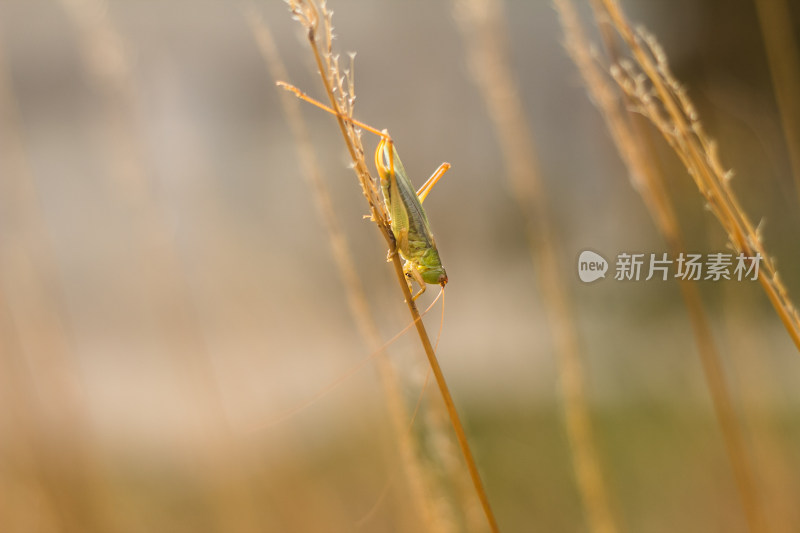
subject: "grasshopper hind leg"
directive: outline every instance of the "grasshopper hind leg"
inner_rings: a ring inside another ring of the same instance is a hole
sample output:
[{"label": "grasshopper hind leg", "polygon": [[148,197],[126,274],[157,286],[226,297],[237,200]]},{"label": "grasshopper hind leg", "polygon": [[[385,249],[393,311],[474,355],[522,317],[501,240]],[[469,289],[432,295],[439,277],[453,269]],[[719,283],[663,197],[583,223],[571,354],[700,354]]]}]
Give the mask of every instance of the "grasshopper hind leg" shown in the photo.
[{"label": "grasshopper hind leg", "polygon": [[450,163],[443,162],[438,168],[416,193],[421,203],[423,203],[427,196],[436,184],[441,178],[451,167]]}]

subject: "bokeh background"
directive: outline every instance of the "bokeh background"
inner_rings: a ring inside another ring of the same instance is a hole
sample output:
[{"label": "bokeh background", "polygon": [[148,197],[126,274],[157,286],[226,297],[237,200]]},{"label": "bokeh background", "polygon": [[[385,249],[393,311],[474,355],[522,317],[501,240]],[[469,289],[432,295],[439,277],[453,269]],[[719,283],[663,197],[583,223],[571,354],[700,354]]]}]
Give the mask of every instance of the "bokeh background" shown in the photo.
[{"label": "bokeh background", "polygon": [[[268,25],[293,83],[316,97],[324,97],[307,42],[282,1],[0,0],[0,530],[10,532],[423,531],[402,483],[402,464],[374,367],[350,370],[370,354],[347,307],[323,220],[315,209],[274,84],[247,21],[252,7]],[[439,354],[503,531],[587,532],[565,433],[554,349],[520,213],[504,178],[505,164],[486,108],[467,67],[464,43],[449,2],[330,1],[341,57],[355,50],[356,117],[391,133],[414,183],[420,184],[444,159],[454,166],[425,202],[449,278]],[[535,142],[563,270],[579,331],[589,404],[609,496],[622,532],[745,532],[747,528],[676,282],[580,282],[575,269],[579,251],[592,248],[611,260],[620,252],[667,252],[563,46],[564,37],[549,1],[507,1],[504,10],[512,66]],[[625,1],[629,16],[657,34],[727,165],[735,170],[734,187],[751,219],[762,220],[765,241],[792,296],[800,295],[800,211],[754,4],[748,0]],[[702,290],[774,531],[796,531],[800,520],[800,357],[756,282],[708,282]],[[368,212],[333,117],[305,104],[302,111],[382,339],[388,340],[410,322],[380,235],[362,216]],[[726,239],[677,160],[659,144],[668,185],[691,251],[726,251]],[[412,430],[426,465],[437,472],[445,457],[459,464],[445,423],[431,415],[439,393],[429,385]],[[409,334],[388,348],[410,412],[423,388],[428,362]],[[451,495],[441,506],[452,531],[469,530],[475,503]],[[437,306],[425,319],[435,333],[441,316]],[[422,299],[427,306],[438,292],[433,286]],[[798,30],[798,8],[792,5],[792,27]],[[364,136],[369,151],[378,141]]]}]

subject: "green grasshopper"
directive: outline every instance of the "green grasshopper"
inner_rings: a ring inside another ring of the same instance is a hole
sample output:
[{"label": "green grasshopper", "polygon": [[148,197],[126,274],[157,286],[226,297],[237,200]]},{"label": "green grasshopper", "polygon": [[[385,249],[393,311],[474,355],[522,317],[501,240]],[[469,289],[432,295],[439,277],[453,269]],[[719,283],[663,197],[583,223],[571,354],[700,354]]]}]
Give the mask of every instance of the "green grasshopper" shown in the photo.
[{"label": "green grasshopper", "polygon": [[375,152],[375,162],[381,181],[381,187],[385,206],[390,216],[390,227],[395,239],[396,249],[390,252],[390,257],[397,252],[405,260],[403,269],[411,294],[415,280],[421,289],[411,299],[416,300],[426,289],[426,284],[437,284],[443,287],[449,281],[438,252],[428,219],[422,204],[433,187],[450,167],[449,163],[443,163],[416,193],[395,149],[393,141],[386,130],[380,131],[341,113],[313,99],[295,87],[283,82],[278,82],[279,86],[294,93],[298,97],[382,138]]}]

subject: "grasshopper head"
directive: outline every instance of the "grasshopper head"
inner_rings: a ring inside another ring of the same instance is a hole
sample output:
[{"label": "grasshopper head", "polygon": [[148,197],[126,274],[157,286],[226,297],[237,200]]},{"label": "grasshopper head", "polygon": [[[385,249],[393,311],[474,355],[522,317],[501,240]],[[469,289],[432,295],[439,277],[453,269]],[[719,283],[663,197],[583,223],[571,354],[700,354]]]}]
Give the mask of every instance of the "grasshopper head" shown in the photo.
[{"label": "grasshopper head", "polygon": [[421,272],[423,280],[428,284],[437,284],[443,286],[447,284],[448,278],[446,273],[443,267],[438,267],[425,270]]}]

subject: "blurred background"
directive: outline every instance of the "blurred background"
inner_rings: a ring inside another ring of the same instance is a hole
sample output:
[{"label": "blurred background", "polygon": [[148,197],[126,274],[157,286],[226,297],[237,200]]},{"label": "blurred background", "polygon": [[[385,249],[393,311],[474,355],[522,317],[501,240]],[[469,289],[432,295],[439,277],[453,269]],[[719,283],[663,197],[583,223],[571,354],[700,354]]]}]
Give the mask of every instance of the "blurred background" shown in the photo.
[{"label": "blurred background", "polygon": [[[374,350],[360,335],[331,254],[330,239],[303,173],[277,90],[248,23],[247,9],[255,9],[269,28],[293,83],[316,98],[324,97],[305,35],[281,1],[0,0],[0,529],[7,532],[424,531],[423,518],[413,509],[375,361],[353,371]],[[355,52],[356,118],[391,132],[413,182],[419,186],[443,160],[453,167],[424,203],[449,277],[439,355],[503,531],[588,532],[564,426],[556,355],[520,212],[506,180],[502,151],[480,92],[473,81],[452,3],[331,0],[338,52]],[[549,1],[509,1],[502,7],[510,63],[534,140],[555,243],[579,338],[587,398],[610,506],[621,532],[747,532],[735,484],[677,284],[673,281],[581,283],[575,270],[579,252],[591,248],[612,261],[618,253],[663,253],[668,249],[640,199],[564,45],[558,17]],[[658,36],[727,166],[736,170],[733,185],[751,219],[761,221],[766,244],[794,301],[800,293],[800,210],[756,11],[751,0],[624,1],[628,15]],[[800,357],[756,281],[699,283],[774,531],[796,531],[800,520]],[[377,330],[385,343],[410,322],[380,235],[372,223],[333,117],[304,103],[301,109]],[[423,466],[437,481],[427,481],[441,531],[471,531],[482,522],[476,503],[446,473],[463,468],[446,421],[437,418],[438,390],[429,384],[414,423],[405,420]],[[681,165],[658,138],[665,176],[691,252],[726,252],[726,239]],[[427,361],[412,333],[390,344],[388,356],[408,413],[413,412],[426,379]],[[441,316],[438,303],[425,320],[434,336]],[[439,291],[434,285],[420,300],[426,307]],[[791,26],[797,34],[800,11],[792,5]],[[364,135],[367,152],[378,140]]]}]

